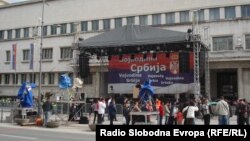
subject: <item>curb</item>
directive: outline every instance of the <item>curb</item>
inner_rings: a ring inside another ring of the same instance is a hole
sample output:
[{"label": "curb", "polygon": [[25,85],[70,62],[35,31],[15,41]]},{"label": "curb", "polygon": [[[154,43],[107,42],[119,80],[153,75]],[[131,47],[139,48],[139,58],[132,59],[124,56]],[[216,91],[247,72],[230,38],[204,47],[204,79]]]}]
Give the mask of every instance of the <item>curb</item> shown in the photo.
[{"label": "curb", "polygon": [[78,126],[66,125],[62,125],[57,128],[47,128],[35,126],[20,126],[16,124],[2,123],[0,125],[0,129],[3,128],[7,128],[24,129],[32,130],[43,131],[60,132],[68,133],[79,134],[86,134],[95,135],[95,132],[91,131],[88,126],[89,125]]}]

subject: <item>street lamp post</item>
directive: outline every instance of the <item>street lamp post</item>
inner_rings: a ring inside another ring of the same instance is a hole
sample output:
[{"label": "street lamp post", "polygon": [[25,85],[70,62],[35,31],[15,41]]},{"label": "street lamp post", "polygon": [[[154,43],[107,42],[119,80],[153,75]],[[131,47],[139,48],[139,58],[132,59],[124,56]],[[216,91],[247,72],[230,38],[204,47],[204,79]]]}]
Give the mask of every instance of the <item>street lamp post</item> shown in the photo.
[{"label": "street lamp post", "polygon": [[42,10],[41,25],[41,31],[40,46],[40,52],[39,67],[39,82],[38,97],[38,114],[40,117],[41,113],[41,89],[42,89],[41,85],[42,81],[41,83],[42,77],[42,56],[43,40],[43,34],[44,18],[44,14],[45,0],[43,0],[42,3]]}]

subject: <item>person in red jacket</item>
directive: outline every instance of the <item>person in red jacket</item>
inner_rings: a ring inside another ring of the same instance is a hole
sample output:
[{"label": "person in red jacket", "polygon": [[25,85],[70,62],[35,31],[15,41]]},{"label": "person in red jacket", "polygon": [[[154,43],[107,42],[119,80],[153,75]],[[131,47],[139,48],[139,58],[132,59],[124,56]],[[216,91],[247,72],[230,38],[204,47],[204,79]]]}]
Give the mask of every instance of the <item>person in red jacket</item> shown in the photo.
[{"label": "person in red jacket", "polygon": [[164,108],[163,107],[164,103],[161,101],[159,105],[159,125],[162,125],[162,121],[164,114]]},{"label": "person in red jacket", "polygon": [[181,110],[178,110],[177,114],[176,112],[176,117],[177,125],[183,125],[183,119],[184,121],[183,112],[182,114]]}]

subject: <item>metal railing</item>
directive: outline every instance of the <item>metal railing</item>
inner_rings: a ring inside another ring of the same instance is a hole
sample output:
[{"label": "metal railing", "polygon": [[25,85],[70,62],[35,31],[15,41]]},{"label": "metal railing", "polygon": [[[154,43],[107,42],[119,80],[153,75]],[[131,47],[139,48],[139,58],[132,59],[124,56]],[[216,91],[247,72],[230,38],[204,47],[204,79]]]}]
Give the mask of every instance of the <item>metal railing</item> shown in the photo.
[{"label": "metal railing", "polygon": [[[13,111],[18,107],[18,103],[16,102],[0,102],[0,123],[4,123],[2,122],[9,123],[13,123],[15,119],[14,118],[15,115],[14,115]],[[53,104],[53,109],[52,114],[61,114],[65,115],[70,114],[71,109],[68,109],[68,104],[66,103],[62,104],[58,103],[57,104]],[[80,111],[78,115],[79,117],[80,115],[80,113],[84,115],[89,114],[90,111],[88,110],[91,108],[91,104],[89,103],[86,104],[78,106],[76,110],[77,111],[81,110]],[[120,104],[116,104],[117,115],[118,114],[123,114],[123,106]],[[108,114],[108,111],[106,107],[106,114]],[[35,106],[34,109],[37,110],[37,106]]]}]

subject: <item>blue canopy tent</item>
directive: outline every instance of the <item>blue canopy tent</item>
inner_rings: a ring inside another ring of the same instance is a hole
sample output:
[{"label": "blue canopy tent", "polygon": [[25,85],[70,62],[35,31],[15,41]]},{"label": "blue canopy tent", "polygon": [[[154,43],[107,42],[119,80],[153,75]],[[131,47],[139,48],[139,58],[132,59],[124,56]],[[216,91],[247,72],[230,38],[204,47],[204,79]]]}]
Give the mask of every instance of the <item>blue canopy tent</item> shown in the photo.
[{"label": "blue canopy tent", "polygon": [[20,101],[21,107],[26,108],[32,108],[33,106],[33,96],[32,89],[36,87],[36,84],[27,82],[24,82],[21,86],[18,92],[17,98],[21,100]]}]

